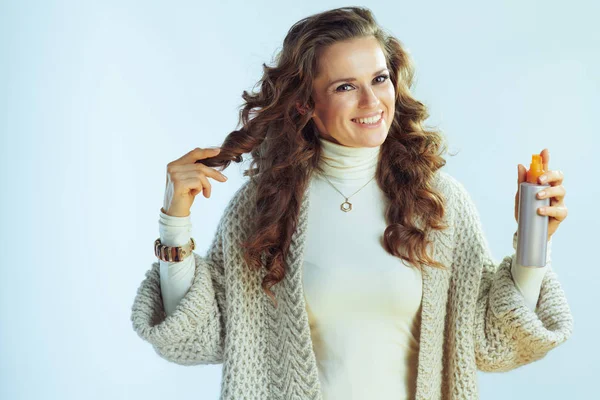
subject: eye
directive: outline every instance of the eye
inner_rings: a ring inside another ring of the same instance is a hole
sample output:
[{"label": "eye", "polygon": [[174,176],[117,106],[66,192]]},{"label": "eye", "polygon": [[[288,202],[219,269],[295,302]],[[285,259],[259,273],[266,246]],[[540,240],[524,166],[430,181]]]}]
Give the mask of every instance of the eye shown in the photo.
[{"label": "eye", "polygon": [[[384,74],[376,77],[375,80],[377,80],[379,78],[384,78],[381,80],[376,82],[379,83],[384,83],[388,78],[389,80],[389,75],[385,74]],[[350,87],[353,85],[347,84],[342,84],[344,85],[340,85],[337,89],[336,87],[336,92],[345,92],[350,90],[340,90],[340,89],[350,85]]]},{"label": "eye", "polygon": [[348,86],[352,86],[349,84],[344,84],[340,86],[335,90],[338,92],[342,92],[347,90],[339,90],[342,88]]},{"label": "eye", "polygon": [[380,78],[385,78],[382,80],[378,82],[381,83],[382,83],[386,81],[389,77],[389,75],[383,74],[385,75],[381,75],[375,78],[376,79],[382,77]]}]

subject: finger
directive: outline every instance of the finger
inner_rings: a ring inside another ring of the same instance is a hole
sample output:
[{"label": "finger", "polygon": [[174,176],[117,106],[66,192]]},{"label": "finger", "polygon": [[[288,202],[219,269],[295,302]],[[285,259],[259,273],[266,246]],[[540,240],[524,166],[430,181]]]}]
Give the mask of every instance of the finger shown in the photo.
[{"label": "finger", "polygon": [[538,213],[541,215],[546,215],[550,217],[556,218],[557,220],[562,221],[567,217],[568,212],[567,207],[563,205],[564,206],[550,206],[538,208]]},{"label": "finger", "polygon": [[541,191],[540,190],[537,194],[537,198],[540,199],[548,198],[552,199],[556,199],[559,201],[563,199],[565,197],[566,193],[565,187],[561,185],[559,186],[558,186],[547,188],[543,190],[544,194],[544,195],[540,196]]},{"label": "finger", "polygon": [[211,185],[206,176],[202,174],[199,174],[198,176],[201,182],[202,186],[202,190],[204,197],[209,198],[211,193]]},{"label": "finger", "polygon": [[194,175],[199,172],[213,179],[223,182],[227,180],[227,177],[223,174],[215,169],[199,163],[193,163],[191,164],[176,165],[171,167],[172,171],[191,173],[193,177]]},{"label": "finger", "polygon": [[[552,186],[557,186],[562,184],[564,179],[564,175],[562,171],[560,170],[557,170],[553,171],[549,171],[544,173],[538,177],[538,182],[542,184],[548,183]],[[543,178],[547,178],[544,182]]]},{"label": "finger", "polygon": [[518,164],[518,185],[526,180],[526,171],[527,173],[526,167],[520,164]]},{"label": "finger", "polygon": [[224,182],[228,179],[225,175],[213,168],[206,166],[202,164],[192,164],[192,167],[197,170],[199,170],[208,177],[212,178],[219,181]]},{"label": "finger", "polygon": [[219,148],[201,148],[197,147],[173,162],[173,164],[187,164],[194,163],[198,160],[213,157],[219,153],[221,149]]},{"label": "finger", "polygon": [[545,150],[544,148],[540,154],[540,155],[542,158],[543,169],[544,171],[548,171],[549,164],[550,158],[550,154],[548,149],[546,147]]}]

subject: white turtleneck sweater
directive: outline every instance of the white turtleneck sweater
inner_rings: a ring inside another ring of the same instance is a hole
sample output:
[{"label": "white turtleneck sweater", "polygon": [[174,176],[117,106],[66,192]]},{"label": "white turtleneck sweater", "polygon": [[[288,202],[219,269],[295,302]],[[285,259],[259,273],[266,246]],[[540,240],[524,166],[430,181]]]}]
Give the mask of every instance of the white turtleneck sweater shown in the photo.
[{"label": "white turtleneck sweater", "polygon": [[[383,216],[388,202],[374,179],[380,148],[351,148],[321,139],[322,151],[321,165],[327,178],[352,204],[352,211],[344,212],[339,208],[345,199],[327,180],[316,172],[311,179],[310,203],[303,269],[303,282],[311,332],[324,400],[381,398],[408,399],[415,397],[422,289],[421,272],[384,251],[380,239],[387,225]],[[193,256],[178,263],[160,262],[161,289],[166,313],[170,315],[191,286],[195,268]],[[535,309],[543,277],[548,268],[529,268],[513,263],[511,268],[514,281],[530,309]],[[190,217],[172,217],[160,212],[159,228],[162,244],[179,246],[189,242],[191,231]],[[550,260],[550,241],[546,261]]]}]

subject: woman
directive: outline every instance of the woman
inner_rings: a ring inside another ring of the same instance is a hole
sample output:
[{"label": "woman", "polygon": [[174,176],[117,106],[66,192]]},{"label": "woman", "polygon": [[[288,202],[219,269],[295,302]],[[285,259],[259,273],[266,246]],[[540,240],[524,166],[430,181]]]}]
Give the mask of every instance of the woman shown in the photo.
[{"label": "woman", "polygon": [[[573,321],[564,293],[550,264],[536,270],[514,264],[514,254],[494,264],[475,207],[463,185],[442,170],[444,144],[440,132],[424,129],[422,123],[428,116],[425,106],[411,96],[413,65],[399,41],[381,30],[368,9],[351,7],[326,11],[299,21],[289,31],[275,67],[265,67],[259,93],[243,93],[242,129],[230,133],[219,150],[196,149],[168,165],[166,200],[161,213],[161,236],[157,243],[159,260],[146,274],[135,299],[131,317],[135,331],[165,359],[183,365],[223,363],[222,399],[285,399],[473,399],[478,397],[476,371],[507,371],[539,359],[569,338]],[[224,175],[210,167],[228,166],[231,161],[240,162],[245,152],[253,155],[250,179],[237,191],[224,212],[207,255],[172,259],[160,252],[160,246],[191,250],[189,212],[194,197],[201,191],[210,198],[209,177],[224,182]],[[549,239],[566,215],[561,173],[548,171],[551,197]],[[524,168],[519,168],[519,183],[524,180]]]}]

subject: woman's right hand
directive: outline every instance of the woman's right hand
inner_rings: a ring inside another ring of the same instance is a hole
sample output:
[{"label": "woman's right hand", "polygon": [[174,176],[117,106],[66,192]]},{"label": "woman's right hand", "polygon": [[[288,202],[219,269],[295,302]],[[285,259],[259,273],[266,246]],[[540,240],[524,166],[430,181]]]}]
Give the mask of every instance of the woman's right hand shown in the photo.
[{"label": "woman's right hand", "polygon": [[196,148],[176,160],[171,162],[167,166],[166,183],[163,210],[167,215],[179,217],[186,217],[190,215],[190,210],[196,195],[202,192],[206,198],[209,198],[211,193],[211,185],[207,178],[210,177],[225,183],[227,177],[215,169],[196,162],[196,160],[213,157],[220,152],[220,148],[212,148],[208,149]]}]

